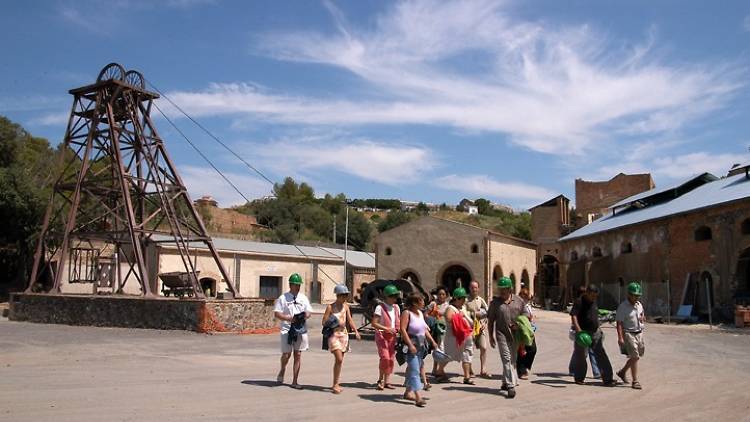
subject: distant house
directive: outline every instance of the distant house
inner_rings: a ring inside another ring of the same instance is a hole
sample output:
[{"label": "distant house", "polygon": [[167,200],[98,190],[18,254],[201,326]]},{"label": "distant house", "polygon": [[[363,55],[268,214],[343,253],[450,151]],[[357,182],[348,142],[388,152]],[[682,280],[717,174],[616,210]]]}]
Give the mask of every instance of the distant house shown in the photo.
[{"label": "distant house", "polygon": [[467,213],[470,215],[477,215],[479,214],[479,210],[477,206],[475,205],[469,205],[467,208]]}]

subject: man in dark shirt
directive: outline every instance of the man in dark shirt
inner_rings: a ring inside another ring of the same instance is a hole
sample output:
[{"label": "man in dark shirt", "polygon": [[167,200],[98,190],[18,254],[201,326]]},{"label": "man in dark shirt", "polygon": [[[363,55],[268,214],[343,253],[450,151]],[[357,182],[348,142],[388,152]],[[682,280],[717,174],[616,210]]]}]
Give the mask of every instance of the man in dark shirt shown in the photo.
[{"label": "man in dark shirt", "polygon": [[[583,331],[588,333],[592,339],[591,349],[595,355],[605,386],[613,386],[617,384],[613,379],[613,371],[609,360],[603,345],[604,336],[599,327],[597,299],[599,291],[595,285],[589,285],[586,290],[586,293],[576,300],[570,312],[572,325],[577,334]],[[574,376],[576,384],[583,384],[588,370],[586,359],[588,352],[587,348],[578,344],[579,343],[575,341],[573,358],[574,362]]]},{"label": "man in dark shirt", "polygon": [[493,299],[489,306],[488,317],[488,331],[491,348],[497,347],[499,351],[503,370],[501,390],[507,391],[506,397],[512,400],[516,395],[515,388],[518,384],[518,380],[516,367],[517,353],[519,346],[515,338],[515,331],[519,330],[515,319],[520,315],[530,316],[525,306],[525,302],[518,296],[513,293],[512,279],[503,276],[497,283],[499,295]]}]

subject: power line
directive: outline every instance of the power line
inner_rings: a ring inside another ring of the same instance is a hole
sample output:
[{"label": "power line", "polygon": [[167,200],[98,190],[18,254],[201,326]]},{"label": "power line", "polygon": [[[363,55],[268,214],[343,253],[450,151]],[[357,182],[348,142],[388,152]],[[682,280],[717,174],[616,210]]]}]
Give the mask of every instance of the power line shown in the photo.
[{"label": "power line", "polygon": [[167,121],[185,140],[227,183],[242,197],[248,202],[251,201],[223,174],[203,152],[181,131],[166,115],[154,102],[154,105],[159,112]]},{"label": "power line", "polygon": [[179,106],[174,102],[165,94],[156,87],[149,79],[145,81],[154,88],[157,92],[186,117],[229,152],[265,180],[275,186],[275,182],[274,182],[255,167],[242,158],[240,155],[235,152],[210,131],[189,115]]}]

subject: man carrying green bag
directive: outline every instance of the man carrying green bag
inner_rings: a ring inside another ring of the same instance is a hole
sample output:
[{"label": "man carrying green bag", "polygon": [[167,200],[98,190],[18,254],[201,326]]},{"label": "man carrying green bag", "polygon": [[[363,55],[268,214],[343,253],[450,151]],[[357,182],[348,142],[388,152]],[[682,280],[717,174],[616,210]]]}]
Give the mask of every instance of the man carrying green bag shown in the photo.
[{"label": "man carrying green bag", "polygon": [[488,319],[488,331],[491,348],[497,347],[499,351],[503,370],[501,390],[507,391],[507,398],[512,400],[516,395],[515,388],[518,384],[518,378],[516,364],[519,343],[516,338],[519,327],[517,319],[520,315],[529,316],[525,303],[519,296],[513,294],[513,288],[512,281],[507,277],[503,277],[497,282],[498,296],[493,299],[489,306]]},{"label": "man carrying green bag", "polygon": [[593,351],[605,386],[615,386],[616,382],[613,378],[613,372],[610,361],[604,348],[604,335],[599,326],[597,299],[599,291],[595,285],[589,285],[583,295],[575,301],[570,313],[572,325],[576,333],[576,340],[574,344],[573,364],[575,384],[583,385],[588,369],[586,360],[589,348]]}]

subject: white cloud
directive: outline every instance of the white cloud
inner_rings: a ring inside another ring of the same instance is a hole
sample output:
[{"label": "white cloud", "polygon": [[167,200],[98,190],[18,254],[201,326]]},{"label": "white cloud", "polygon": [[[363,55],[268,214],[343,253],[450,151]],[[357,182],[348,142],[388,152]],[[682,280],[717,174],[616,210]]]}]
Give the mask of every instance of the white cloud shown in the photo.
[{"label": "white cloud", "polygon": [[70,116],[69,112],[57,112],[53,113],[47,113],[38,117],[33,118],[29,120],[29,124],[33,125],[48,126],[63,126],[67,124]]},{"label": "white cloud", "polygon": [[474,174],[464,175],[451,174],[437,179],[434,184],[438,187],[459,192],[487,197],[490,199],[513,202],[523,202],[529,204],[536,202],[540,202],[555,197],[556,193],[543,187],[532,185],[526,183],[511,181],[498,181],[486,175],[478,175]]},{"label": "white cloud", "polygon": [[630,159],[618,164],[609,164],[598,169],[591,174],[587,178],[599,180],[606,180],[620,172],[628,174],[641,173],[651,173],[657,185],[661,186],[696,175],[708,172],[720,177],[726,175],[733,164],[747,162],[750,156],[741,154],[723,153],[715,153],[701,151],[691,153],[675,155],[654,154],[648,158]]},{"label": "white cloud", "polygon": [[199,115],[250,115],[284,123],[322,125],[409,124],[445,125],[461,129],[507,135],[512,142],[535,151],[559,154],[579,154],[623,134],[651,135],[677,130],[723,106],[743,82],[741,69],[722,63],[666,64],[656,59],[654,30],[650,31],[644,43],[624,49],[606,42],[607,36],[587,26],[567,27],[513,20],[502,1],[446,2],[422,0],[399,3],[377,19],[374,29],[353,28],[333,5],[327,2],[337,32],[331,35],[318,32],[269,33],[258,40],[258,50],[280,60],[323,64],[342,69],[359,77],[371,89],[370,94],[358,94],[356,99],[302,97],[241,84],[215,84],[199,92],[175,92],[170,95],[191,113]]},{"label": "white cloud", "polygon": [[277,173],[296,174],[317,173],[321,171],[350,174],[362,179],[390,185],[408,184],[418,181],[423,174],[434,167],[435,160],[430,150],[419,146],[397,145],[363,139],[334,139],[327,137],[308,137],[303,139],[274,141],[261,147],[251,146],[254,155],[260,157],[264,162],[266,168],[273,167]]},{"label": "white cloud", "polygon": [[[181,165],[178,170],[193,200],[205,195],[209,195],[216,199],[221,207],[245,204],[245,199],[240,195],[218,174],[211,167],[201,167],[185,165]],[[226,177],[250,200],[272,194],[272,187],[267,181],[248,175],[222,171]]]}]

